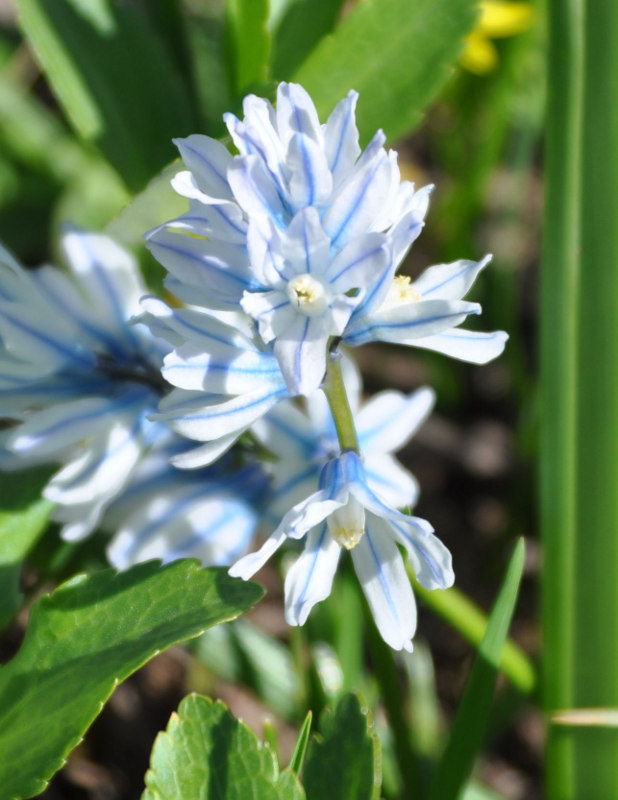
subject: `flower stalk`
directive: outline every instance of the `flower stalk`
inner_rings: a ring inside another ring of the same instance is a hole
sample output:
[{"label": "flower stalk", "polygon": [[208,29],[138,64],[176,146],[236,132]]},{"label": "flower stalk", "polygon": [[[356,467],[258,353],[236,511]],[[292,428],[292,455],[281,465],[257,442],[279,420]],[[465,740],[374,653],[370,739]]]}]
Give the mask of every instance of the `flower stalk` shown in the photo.
[{"label": "flower stalk", "polygon": [[359,454],[359,445],[353,417],[343,378],[341,364],[341,355],[337,350],[331,347],[327,360],[327,373],[326,380],[322,388],[327,399],[333,418],[338,438],[342,451],[353,451]]}]

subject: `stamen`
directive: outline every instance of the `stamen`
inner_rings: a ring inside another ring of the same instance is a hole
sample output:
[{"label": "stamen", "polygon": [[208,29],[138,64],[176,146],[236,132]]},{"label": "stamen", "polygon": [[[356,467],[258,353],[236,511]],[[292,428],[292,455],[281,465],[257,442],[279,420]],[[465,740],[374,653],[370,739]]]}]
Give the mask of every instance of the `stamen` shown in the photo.
[{"label": "stamen", "polygon": [[328,300],[327,291],[324,285],[314,277],[307,273],[303,273],[295,276],[290,280],[287,286],[287,293],[290,300],[297,309],[308,316],[316,316],[321,314],[328,308]]}]

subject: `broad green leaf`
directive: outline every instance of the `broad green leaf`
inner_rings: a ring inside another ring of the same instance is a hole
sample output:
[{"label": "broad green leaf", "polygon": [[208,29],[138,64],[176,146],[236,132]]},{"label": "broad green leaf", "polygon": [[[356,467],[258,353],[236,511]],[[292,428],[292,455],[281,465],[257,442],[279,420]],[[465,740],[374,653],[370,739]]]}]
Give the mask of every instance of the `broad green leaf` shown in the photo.
[{"label": "broad green leaf", "polygon": [[228,0],[226,7],[226,39],[229,51],[228,55],[231,68],[233,89],[239,95],[244,93],[249,87],[264,83],[268,76],[268,63],[270,51],[270,34],[267,28],[268,16],[268,0]]},{"label": "broad green leaf", "polygon": [[0,474],[0,631],[21,607],[22,596],[19,590],[19,581],[23,561],[30,549],[45,529],[53,506],[50,502],[41,498],[41,493],[50,476],[49,470],[39,469],[20,473]]},{"label": "broad green leaf", "polygon": [[197,561],[181,560],[162,567],[156,562],[141,564],[123,573],[108,569],[89,576],[77,576],[33,604],[25,639],[17,656],[0,670],[0,784],[7,800],[30,797],[42,791],[50,777],[61,766],[70,750],[78,743],[117,684],[166,647],[199,634],[206,628],[239,615],[259,599],[263,591],[257,585],[231,579],[222,568],[200,569]]},{"label": "broad green leaf", "polygon": [[141,800],[249,800],[303,800],[304,794],[295,775],[287,770],[281,774],[273,753],[268,746],[261,744],[255,735],[245,724],[234,718],[222,702],[194,694],[185,698],[171,718],[166,731],[159,734],[153,747],[150,768],[145,777],[146,787]]},{"label": "broad green leaf", "polygon": [[141,188],[154,173],[170,161],[174,153],[171,137],[188,135],[195,125],[186,87],[161,41],[142,13],[132,4],[98,0],[92,3],[81,0],[15,0],[21,26],[53,90],[73,125],[83,137],[95,141],[133,190]]},{"label": "broad green leaf", "polygon": [[491,613],[487,630],[478,650],[469,679],[455,717],[446,749],[436,767],[430,793],[430,800],[455,800],[460,797],[472,768],[483,738],[490,712],[495,684],[500,665],[501,656],[514,610],[524,564],[525,549],[524,540],[519,539],[510,561],[505,578]]},{"label": "broad green leaf", "polygon": [[342,0],[294,0],[288,3],[278,18],[273,37],[272,74],[278,80],[287,80],[303,62],[323,36],[332,31],[343,4]]},{"label": "broad green leaf", "polygon": [[321,118],[325,117],[339,100],[352,88],[360,93],[357,117],[362,142],[366,142],[381,127],[391,139],[407,133],[420,120],[420,114],[446,81],[462,48],[463,38],[473,27],[476,14],[475,0],[362,0],[335,30],[333,34],[322,40],[293,77],[307,89],[315,101]]},{"label": "broad green leaf", "polygon": [[307,800],[378,800],[381,781],[381,770],[379,746],[366,710],[361,707],[358,697],[348,693],[341,698],[334,711],[327,711],[323,716],[321,722],[322,737],[311,741],[308,751],[304,774],[304,783]]}]

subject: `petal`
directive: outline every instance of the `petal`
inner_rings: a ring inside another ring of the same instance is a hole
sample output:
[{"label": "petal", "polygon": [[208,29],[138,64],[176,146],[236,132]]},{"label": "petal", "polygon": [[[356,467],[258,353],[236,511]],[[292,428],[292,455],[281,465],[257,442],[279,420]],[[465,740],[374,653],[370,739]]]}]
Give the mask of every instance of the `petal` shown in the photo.
[{"label": "petal", "polygon": [[[205,203],[192,199],[190,205],[190,210],[186,213],[165,224],[157,229],[169,228],[186,231],[200,237],[209,237],[236,244],[245,245],[247,237],[247,223],[244,219],[241,209],[235,202],[225,201],[216,201]],[[210,200],[204,194],[198,200]],[[189,175],[191,173],[178,173]],[[177,188],[175,182],[173,188]],[[150,234],[154,234],[154,229]]]},{"label": "petal", "polygon": [[344,336],[345,343],[351,346],[357,346],[372,341],[382,341],[403,344],[416,344],[417,339],[435,334],[460,324],[468,315],[481,313],[481,308],[478,304],[461,301],[431,300],[413,301],[381,312],[371,314],[359,320],[353,320],[346,329]]},{"label": "petal", "polygon": [[260,416],[265,413],[275,404],[288,395],[284,387],[278,384],[267,384],[257,390],[219,402],[212,401],[195,408],[189,404],[184,414],[181,406],[171,410],[164,410],[152,418],[163,419],[176,431],[186,437],[200,441],[212,441],[236,432],[241,433]]},{"label": "petal", "polygon": [[170,461],[174,466],[180,469],[191,470],[207,466],[213,463],[231,448],[243,431],[241,430],[206,443],[198,447],[173,456]]},{"label": "petal", "polygon": [[251,288],[252,283],[249,267],[244,248],[227,243],[219,243],[165,230],[159,230],[147,240],[146,245],[156,259],[180,281],[203,290],[210,301],[209,305],[219,308],[236,307],[244,290]]},{"label": "petal", "polygon": [[227,178],[227,170],[232,160],[232,156],[222,143],[210,137],[198,134],[194,134],[184,138],[178,138],[173,140],[177,147],[184,162],[193,175],[198,186],[201,190],[211,197],[232,200],[233,196]]},{"label": "petal", "polygon": [[127,327],[127,322],[139,309],[139,300],[145,291],[136,262],[132,255],[107,236],[68,229],[61,238],[61,246],[71,270],[76,277],[85,294],[87,303],[92,309],[95,319],[109,321],[113,329],[121,331],[125,330],[125,338],[135,338],[135,331]]},{"label": "petal", "polygon": [[275,406],[268,414],[256,421],[252,430],[260,442],[280,459],[304,461],[315,453],[316,447],[316,432],[307,416],[291,402],[285,401]]},{"label": "petal", "polygon": [[372,520],[367,526],[366,530],[358,545],[351,550],[354,567],[368,602],[378,629],[385,642],[395,650],[412,650],[412,638],[416,629],[416,606],[410,583],[406,573],[402,558],[390,535],[384,531]]},{"label": "petal", "polygon": [[272,221],[279,228],[285,227],[286,213],[278,188],[274,180],[265,170],[257,156],[249,155],[235,157],[228,170],[228,177],[236,200],[240,206],[250,218],[254,218],[261,223],[265,235],[269,234],[268,220]]},{"label": "petal", "polygon": [[377,394],[361,408],[356,418],[357,429],[362,452],[366,455],[377,453],[387,453],[395,451],[404,446],[428,417],[435,403],[435,393],[430,387],[424,387],[407,396],[395,391],[387,391]]},{"label": "petal", "polygon": [[281,237],[278,231],[272,223],[268,227],[268,233],[264,233],[264,224],[251,219],[249,223],[247,237],[247,247],[251,266],[257,280],[262,286],[277,289],[283,289],[289,280],[295,273],[285,261],[281,248]]},{"label": "petal", "polygon": [[298,315],[296,310],[292,305],[287,295],[280,291],[265,291],[261,292],[245,292],[241,300],[241,305],[244,311],[257,321],[260,335],[264,342],[268,343],[286,331],[294,322]]},{"label": "petal", "polygon": [[202,485],[176,486],[157,492],[136,508],[124,522],[108,547],[107,552],[111,563],[121,570],[141,561],[158,558],[166,562],[183,557],[197,557],[206,565],[229,563],[246,549],[255,528],[256,515],[247,504],[226,495],[214,494],[206,480]]},{"label": "petal", "polygon": [[308,273],[319,277],[325,273],[328,264],[330,243],[322,227],[317,210],[311,207],[302,210],[296,214],[281,240],[281,248],[286,260],[291,266],[294,274]]},{"label": "petal", "polygon": [[334,248],[340,248],[356,237],[367,232],[380,211],[390,188],[391,172],[387,155],[383,150],[379,150],[374,157],[362,163],[360,159],[353,171],[337,190],[323,218],[323,226]]},{"label": "petal", "polygon": [[415,346],[440,352],[463,361],[476,364],[485,364],[501,354],[509,337],[505,331],[497,331],[490,333],[475,332],[453,328],[434,335],[415,340]]},{"label": "petal", "polygon": [[300,133],[312,139],[318,144],[322,144],[322,134],[320,124],[314,104],[306,90],[298,84],[281,82],[277,90],[276,118],[279,137],[286,150],[294,134]]},{"label": "petal", "polygon": [[371,491],[375,493],[383,499],[385,503],[396,509],[413,507],[417,502],[420,491],[418,483],[412,474],[407,470],[393,457],[387,454],[380,454],[374,453],[367,461],[365,465],[365,472],[367,483]]},{"label": "petal", "polygon": [[328,166],[325,154],[322,148],[314,139],[300,133],[295,133],[291,138],[286,157],[286,163],[291,173],[288,182],[291,202],[295,208],[300,209],[310,206],[324,206],[330,198],[333,186],[332,176]]},{"label": "petal", "polygon": [[391,261],[391,256],[388,238],[382,233],[369,233],[354,239],[338,253],[328,267],[328,278],[335,291],[339,293],[344,293],[352,289],[369,286]]},{"label": "petal", "polygon": [[478,262],[461,260],[452,263],[433,266],[425,270],[418,279],[414,280],[413,287],[425,299],[459,300],[464,297],[474,282],[479,273],[491,260],[493,256],[489,255]]},{"label": "petal", "polygon": [[359,135],[355,120],[355,111],[359,93],[351,90],[345,98],[338,102],[328,119],[323,129],[325,145],[324,147],[329,168],[333,176],[333,182],[336,187],[352,168],[360,154]]},{"label": "petal", "polygon": [[317,389],[323,380],[326,369],[326,351],[330,330],[324,317],[310,317],[298,314],[292,324],[274,341],[274,352],[277,358],[290,395],[309,395]]},{"label": "petal", "polygon": [[288,538],[300,539],[310,530],[322,522],[330,515],[338,509],[347,504],[348,494],[344,489],[335,494],[333,487],[329,489],[320,489],[291,508],[283,517],[279,525],[273,534],[273,538],[283,531]]},{"label": "petal", "polygon": [[[395,536],[396,540],[403,545],[412,564],[418,581],[423,586],[428,589],[446,589],[453,585],[454,579],[451,554],[438,537],[433,534],[431,526],[425,521],[403,515],[398,519],[388,519],[388,524]],[[410,520],[425,522],[424,528],[418,524],[410,524]],[[386,525],[384,518],[379,520],[379,524]]]},{"label": "petal", "polygon": [[203,346],[199,343],[189,342],[179,347],[165,358],[162,373],[164,378],[174,386],[189,390],[203,391],[213,394],[242,394],[259,389],[267,383],[271,384],[281,380],[281,373],[276,360],[271,354],[231,347],[225,344],[213,342],[208,352],[204,352]]},{"label": "petal", "polygon": [[323,600],[330,594],[341,550],[339,546],[330,535],[326,524],[323,524],[309,532],[304,550],[288,572],[285,579],[285,619],[290,626],[303,625],[314,605]]},{"label": "petal", "polygon": [[287,537],[285,533],[276,532],[267,539],[260,549],[241,558],[231,566],[228,572],[230,576],[242,578],[244,580],[249,580],[256,572],[260,570],[285,541]]}]

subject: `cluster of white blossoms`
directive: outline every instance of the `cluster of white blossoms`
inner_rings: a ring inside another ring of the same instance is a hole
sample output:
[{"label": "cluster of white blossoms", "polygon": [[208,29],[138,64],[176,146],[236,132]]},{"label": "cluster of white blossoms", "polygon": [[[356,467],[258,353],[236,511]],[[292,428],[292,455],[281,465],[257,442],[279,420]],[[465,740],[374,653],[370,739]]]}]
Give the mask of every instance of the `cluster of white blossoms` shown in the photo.
[{"label": "cluster of white blossoms", "polygon": [[[176,302],[145,295],[130,257],[104,237],[69,232],[63,242],[78,287],[51,267],[28,275],[5,253],[0,271],[0,387],[4,390],[0,413],[15,422],[3,432],[3,466],[57,460],[64,465],[46,488],[67,537],[77,538],[100,526],[117,531],[108,553],[120,567],[143,558],[196,554],[209,563],[233,563],[230,573],[249,579],[286,540],[305,539],[305,547],[285,578],[286,618],[291,625],[303,624],[314,604],[328,596],[342,551],[348,550],[383,639],[395,649],[411,649],[417,618],[400,544],[422,586],[445,589],[454,582],[450,555],[427,521],[403,512],[415,504],[418,483],[392,456],[412,435],[433,406],[433,393],[426,387],[409,396],[387,390],[361,407],[360,379],[351,359],[340,351],[378,340],[430,349],[473,363],[484,363],[503,352],[505,332],[479,333],[458,328],[468,315],[480,314],[480,305],[463,299],[489,258],[431,266],[415,280],[395,274],[422,229],[431,190],[401,180],[395,152],[385,150],[382,131],[361,151],[355,120],[356,93],[350,91],[322,125],[309,95],[297,84],[281,83],[275,104],[251,95],[244,99],[244,119],[227,114],[225,120],[237,154],[208,136],[194,135],[176,142],[186,167],[171,182],[178,193],[189,199],[189,211],[149,232],[146,246],[168,271],[165,286]],[[275,530],[258,551],[245,556],[256,523],[256,498],[262,499],[261,518]],[[260,468],[256,454],[264,447],[276,458]]]}]

